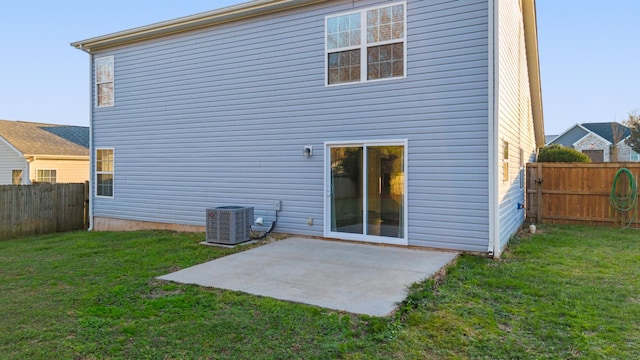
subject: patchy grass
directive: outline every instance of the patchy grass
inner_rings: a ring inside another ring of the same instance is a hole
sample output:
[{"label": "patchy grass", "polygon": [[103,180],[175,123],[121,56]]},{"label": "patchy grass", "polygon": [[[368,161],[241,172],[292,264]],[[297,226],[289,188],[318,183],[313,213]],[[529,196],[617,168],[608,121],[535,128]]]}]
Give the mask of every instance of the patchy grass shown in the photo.
[{"label": "patchy grass", "polygon": [[234,292],[154,280],[160,275],[242,250],[199,246],[203,234],[179,234],[168,232],[95,233],[78,232],[0,241],[0,359],[80,358],[84,359],[177,358],[330,358],[525,359],[592,358],[625,359],[640,358],[640,231],[605,228],[556,226],[540,228],[542,234],[516,239],[500,261],[465,255],[441,277],[414,285],[395,316],[380,318],[355,315]]}]

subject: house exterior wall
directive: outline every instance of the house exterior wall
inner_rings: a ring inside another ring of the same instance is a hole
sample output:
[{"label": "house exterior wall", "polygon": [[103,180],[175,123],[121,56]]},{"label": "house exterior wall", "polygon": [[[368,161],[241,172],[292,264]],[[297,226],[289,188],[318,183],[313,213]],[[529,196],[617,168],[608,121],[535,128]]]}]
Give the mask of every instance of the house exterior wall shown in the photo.
[{"label": "house exterior wall", "polygon": [[31,182],[35,182],[37,178],[37,171],[40,169],[47,169],[56,170],[56,183],[82,183],[89,180],[89,160],[42,160],[36,159],[30,163],[29,178]]},{"label": "house exterior wall", "polygon": [[610,162],[610,143],[604,139],[592,133],[590,133],[578,141],[574,144],[573,148],[581,152],[584,150],[603,150],[603,154],[604,162]]},{"label": "house exterior wall", "polygon": [[[407,78],[325,87],[324,17],[390,2],[377,0],[342,0],[323,3],[96,52],[93,57],[115,55],[115,106],[92,109],[93,150],[103,147],[115,149],[114,198],[93,197],[93,215],[97,218],[202,226],[205,222],[205,208],[227,205],[255,206],[255,216],[271,216],[275,199],[283,201],[276,230],[284,233],[323,236],[324,210],[324,142],[403,139],[408,141],[408,240],[410,245],[486,252],[488,244],[488,2],[484,0],[444,1],[407,0]],[[302,157],[302,148],[313,145],[313,157]]]},{"label": "house exterior wall", "polygon": [[617,151],[618,161],[637,161],[634,159],[632,159],[632,149],[623,141],[622,141],[617,144]]},{"label": "house exterior wall", "polygon": [[[519,228],[524,220],[524,208],[519,208],[517,204],[525,204],[525,192],[524,169],[526,162],[535,161],[536,151],[535,138],[532,123],[532,116],[531,101],[524,36],[524,26],[519,0],[498,0],[498,70],[499,74],[498,87],[498,149],[499,173],[498,215],[499,227],[498,234],[499,248],[503,250],[510,238]],[[506,159],[504,147],[507,143],[508,150]],[[504,165],[509,169],[505,173]]]},{"label": "house exterior wall", "polygon": [[27,184],[28,178],[27,174],[28,168],[27,163],[23,156],[15,150],[15,148],[10,147],[4,140],[0,139],[0,185],[12,185],[12,170],[23,170],[23,184]]}]

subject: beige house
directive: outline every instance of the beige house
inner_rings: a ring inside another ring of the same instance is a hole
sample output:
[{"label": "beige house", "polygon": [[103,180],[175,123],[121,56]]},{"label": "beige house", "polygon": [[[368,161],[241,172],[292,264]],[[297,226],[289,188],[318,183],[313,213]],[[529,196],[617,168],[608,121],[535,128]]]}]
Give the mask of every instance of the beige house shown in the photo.
[{"label": "beige house", "polygon": [[15,184],[13,185],[28,184],[36,182],[67,183],[84,182],[89,180],[89,128],[85,127],[16,121],[0,120],[0,185]]}]

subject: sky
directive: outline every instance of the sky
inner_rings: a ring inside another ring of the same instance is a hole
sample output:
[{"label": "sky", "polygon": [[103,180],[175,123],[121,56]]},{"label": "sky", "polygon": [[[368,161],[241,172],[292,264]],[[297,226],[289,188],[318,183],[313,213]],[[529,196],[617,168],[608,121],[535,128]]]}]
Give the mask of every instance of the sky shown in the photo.
[{"label": "sky", "polygon": [[[245,2],[242,0],[122,0],[100,1],[74,0],[21,0],[0,2],[0,119],[89,126],[89,55],[70,46],[71,42]],[[548,135],[561,133],[576,123],[595,122],[624,121],[630,112],[640,111],[640,27],[637,23],[640,12],[640,0],[537,0],[538,31],[545,131]]]}]

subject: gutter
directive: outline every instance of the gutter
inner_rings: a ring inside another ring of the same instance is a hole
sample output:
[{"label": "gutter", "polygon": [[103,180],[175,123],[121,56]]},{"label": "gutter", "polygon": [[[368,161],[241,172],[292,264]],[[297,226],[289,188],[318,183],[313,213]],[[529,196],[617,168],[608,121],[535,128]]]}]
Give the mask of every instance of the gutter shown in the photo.
[{"label": "gutter", "polygon": [[161,22],[92,38],[71,43],[70,45],[88,53],[98,50],[135,42],[174,34],[219,24],[257,16],[303,6],[328,1],[326,0],[255,0],[244,3],[210,11]]},{"label": "gutter", "polygon": [[31,161],[40,160],[89,160],[89,155],[42,155],[26,154],[25,153],[24,158],[31,162]]},{"label": "gutter", "polygon": [[525,44],[530,87],[532,114],[533,112],[535,138],[537,148],[543,147],[545,143],[543,107],[542,98],[542,92],[539,61],[537,26],[536,4],[536,0],[526,0],[522,2],[523,8],[523,21],[525,34]]}]

